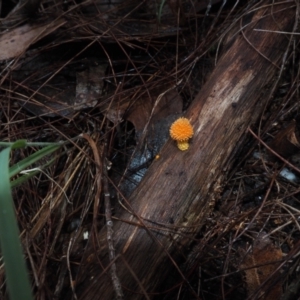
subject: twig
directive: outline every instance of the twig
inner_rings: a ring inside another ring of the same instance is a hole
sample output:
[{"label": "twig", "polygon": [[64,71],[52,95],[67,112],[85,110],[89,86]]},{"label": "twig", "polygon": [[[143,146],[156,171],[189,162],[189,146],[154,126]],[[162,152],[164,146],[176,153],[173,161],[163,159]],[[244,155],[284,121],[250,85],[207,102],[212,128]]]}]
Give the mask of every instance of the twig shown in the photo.
[{"label": "twig", "polygon": [[102,180],[103,184],[104,199],[105,211],[106,224],[107,232],[107,238],[109,257],[111,264],[110,272],[112,280],[116,295],[116,299],[122,300],[124,297],[120,281],[117,272],[115,260],[116,260],[115,254],[115,250],[113,242],[113,223],[111,213],[110,194],[108,186],[107,161],[106,157],[107,149],[107,137],[105,140],[104,152],[103,155],[104,159],[103,164],[103,176]]},{"label": "twig", "polygon": [[278,31],[270,30],[258,29],[254,29],[254,31],[264,32],[273,33],[281,34],[290,35],[300,35],[300,33],[294,32]]},{"label": "twig", "polygon": [[70,258],[70,254],[73,243],[73,242],[76,238],[76,235],[70,239],[67,250],[66,259],[67,267],[69,274],[70,285],[73,295],[74,299],[76,300],[78,299],[76,293],[74,286],[74,282],[71,270]]},{"label": "twig", "polygon": [[253,217],[252,218],[249,222],[248,224],[237,237],[234,238],[233,243],[237,241],[239,237],[240,238],[253,224],[253,223],[259,214],[262,210],[269,196],[271,190],[273,186],[275,180],[277,176],[277,174],[274,174],[271,180],[270,184],[262,202],[260,206],[257,210]]},{"label": "twig", "polygon": [[286,164],[300,174],[300,169],[299,169],[285,159],[281,156],[275,151],[271,148],[265,143],[252,131],[250,127],[249,126],[248,130],[259,142],[260,143],[274,155],[278,157],[280,159]]},{"label": "twig", "polygon": [[98,213],[100,200],[101,190],[101,176],[102,178],[101,169],[101,164],[100,157],[97,146],[95,142],[88,134],[84,133],[83,132],[82,137],[87,140],[90,145],[92,149],[96,166],[96,183],[97,191],[95,197],[93,213],[93,227],[96,223],[97,215]]}]

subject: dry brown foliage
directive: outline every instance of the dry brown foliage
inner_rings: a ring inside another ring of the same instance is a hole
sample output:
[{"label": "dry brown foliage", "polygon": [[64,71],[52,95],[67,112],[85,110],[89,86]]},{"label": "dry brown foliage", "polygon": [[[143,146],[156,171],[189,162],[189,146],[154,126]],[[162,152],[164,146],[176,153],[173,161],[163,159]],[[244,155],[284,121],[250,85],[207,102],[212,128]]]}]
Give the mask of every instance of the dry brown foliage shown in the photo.
[{"label": "dry brown foliage", "polygon": [[[124,201],[141,181],[151,162],[159,160],[159,151],[168,138],[168,128],[172,121],[188,107],[207,79],[230,37],[241,34],[243,18],[266,6],[275,6],[277,1],[205,1],[121,0],[117,2],[105,0],[68,1],[50,0],[38,1],[28,0],[24,6],[8,1],[7,6],[2,3],[0,46],[1,72],[0,99],[0,141],[14,141],[18,139],[43,142],[70,140],[70,144],[57,153],[55,163],[25,184],[13,190],[22,241],[36,299],[76,299],[81,287],[77,277],[86,254],[88,238],[96,251],[99,246],[98,231],[106,225],[111,265],[105,269],[98,258],[99,273],[111,278],[118,299],[122,299],[124,288],[118,278],[115,263],[113,222],[117,211],[124,209]],[[184,250],[183,259],[178,265],[183,276],[179,277],[171,274],[161,282],[164,292],[156,293],[143,290],[143,278],[135,278],[145,299],[275,299],[274,293],[285,300],[297,299],[300,292],[299,268],[300,168],[298,135],[299,115],[299,32],[282,32],[278,29],[274,36],[285,34],[288,40],[292,36],[283,65],[279,66],[274,83],[260,92],[270,99],[258,124],[247,133],[248,140],[237,153],[237,162],[232,170],[228,170],[221,197],[216,199],[215,208],[189,249]],[[0,272],[0,299],[7,299],[3,266]],[[12,162],[16,162],[36,149],[26,149],[13,153]],[[287,7],[295,7],[297,19],[299,6],[298,1],[283,1]],[[167,233],[173,228],[164,228]]]}]

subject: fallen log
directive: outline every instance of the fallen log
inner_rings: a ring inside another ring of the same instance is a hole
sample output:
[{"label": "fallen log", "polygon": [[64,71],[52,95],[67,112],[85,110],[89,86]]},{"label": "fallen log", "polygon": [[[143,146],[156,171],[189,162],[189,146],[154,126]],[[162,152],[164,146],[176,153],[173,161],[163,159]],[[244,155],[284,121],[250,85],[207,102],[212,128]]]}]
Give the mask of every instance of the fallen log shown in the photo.
[{"label": "fallen log", "polygon": [[[268,97],[261,97],[267,86],[272,82],[282,66],[283,59],[291,36],[270,32],[281,31],[292,32],[295,19],[295,7],[292,1],[278,4],[265,5],[242,18],[240,31],[228,43],[212,74],[192,103],[185,116],[191,121],[195,133],[188,151],[182,152],[178,150],[174,141],[169,140],[162,149],[159,159],[153,162],[143,180],[124,205],[129,210],[120,210],[116,216],[118,220],[114,221],[114,236],[116,272],[121,284],[125,299],[151,299],[153,294],[164,290],[163,284],[166,279],[176,273],[183,277],[178,266],[196,234],[201,228],[212,209],[222,190],[222,184],[228,171],[236,160],[235,154],[243,144],[248,126],[257,121],[268,101]],[[98,252],[94,253],[91,245],[91,252],[84,260],[77,280],[76,293],[79,299],[114,299],[116,290],[109,272],[111,264],[108,257],[107,235],[105,227],[98,234]],[[257,31],[256,29],[269,31]]]}]

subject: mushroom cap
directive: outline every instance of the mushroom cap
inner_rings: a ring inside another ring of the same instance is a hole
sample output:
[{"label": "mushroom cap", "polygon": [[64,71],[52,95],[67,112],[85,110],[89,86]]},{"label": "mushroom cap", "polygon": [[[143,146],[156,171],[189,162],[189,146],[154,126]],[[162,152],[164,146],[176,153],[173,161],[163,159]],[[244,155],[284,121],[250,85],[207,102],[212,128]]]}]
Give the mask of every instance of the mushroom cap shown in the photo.
[{"label": "mushroom cap", "polygon": [[184,142],[177,142],[177,146],[179,150],[183,151],[188,150],[189,146],[189,143],[186,141],[182,141]]},{"label": "mushroom cap", "polygon": [[192,137],[194,132],[192,126],[187,118],[182,117],[178,119],[171,125],[170,130],[170,134],[171,138],[177,141],[182,142],[186,141]]}]

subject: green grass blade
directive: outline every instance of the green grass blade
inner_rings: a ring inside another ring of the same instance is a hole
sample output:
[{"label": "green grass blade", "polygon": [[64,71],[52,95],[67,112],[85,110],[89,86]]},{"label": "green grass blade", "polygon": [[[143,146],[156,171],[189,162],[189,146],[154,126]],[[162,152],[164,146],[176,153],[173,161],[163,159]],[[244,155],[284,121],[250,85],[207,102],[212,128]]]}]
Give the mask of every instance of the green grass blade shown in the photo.
[{"label": "green grass blade", "polygon": [[29,179],[33,177],[41,171],[39,170],[42,170],[46,168],[52,164],[55,160],[55,158],[51,158],[50,161],[43,165],[39,167],[40,168],[36,170],[32,170],[32,171],[25,174],[19,177],[12,181],[11,182],[11,188],[13,188],[19,185],[20,185],[25,182]]},{"label": "green grass blade", "polygon": [[38,174],[40,171],[36,170],[38,171],[33,171],[28,174],[25,174],[12,181],[11,182],[11,188],[13,188],[20,185],[25,182],[29,180],[31,178]]},{"label": "green grass blade", "polygon": [[17,149],[26,147],[27,143],[27,141],[23,139],[22,140],[18,140],[13,143],[10,147],[12,148],[10,149]]},{"label": "green grass blade", "polygon": [[47,155],[48,155],[60,148],[61,144],[55,144],[48,146],[41,149],[29,156],[25,158],[16,164],[12,166],[9,170],[9,174],[10,178],[14,176],[39,160]]},{"label": "green grass blade", "polygon": [[[19,140],[17,142],[19,142],[21,141],[23,144],[25,141],[25,145],[24,145],[19,148],[24,148],[25,146],[38,147],[43,147],[55,144],[52,142],[28,142],[27,140]],[[3,148],[9,147],[16,144],[16,142],[3,142],[0,141],[0,147],[5,147]]]},{"label": "green grass blade", "polygon": [[8,147],[0,152],[0,208],[0,237],[1,251],[3,256],[5,269],[7,287],[11,300],[28,300],[33,299],[32,294],[25,263],[19,238],[19,232],[14,210],[13,202],[10,185],[9,162],[9,156],[11,147]]},{"label": "green grass blade", "polygon": [[157,16],[158,16],[158,22],[161,23],[161,21],[162,11],[165,4],[166,0],[162,0],[160,5],[159,8]]}]

